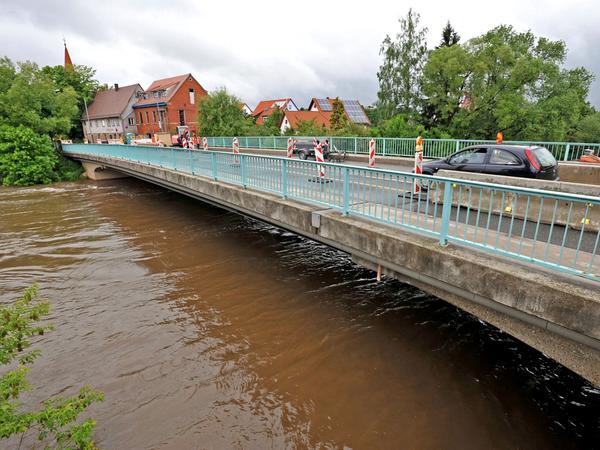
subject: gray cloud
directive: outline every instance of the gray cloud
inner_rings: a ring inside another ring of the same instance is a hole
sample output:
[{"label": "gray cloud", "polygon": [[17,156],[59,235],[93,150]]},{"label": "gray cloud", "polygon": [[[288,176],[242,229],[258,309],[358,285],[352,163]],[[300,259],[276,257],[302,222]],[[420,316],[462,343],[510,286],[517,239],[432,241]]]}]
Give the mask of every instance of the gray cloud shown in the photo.
[{"label": "gray cloud", "polygon": [[[0,18],[1,52],[15,60],[34,60],[42,64],[60,64],[62,60],[62,36],[66,37],[73,61],[95,67],[101,82],[126,84],[139,82],[145,87],[154,79],[190,72],[209,90],[225,86],[253,107],[260,99],[292,96],[299,106],[306,106],[311,97],[328,95],[359,99],[367,105],[376,99],[377,83],[376,74],[380,61],[379,46],[386,34],[396,34],[397,19],[406,13],[411,4],[389,0],[381,0],[369,3],[337,0],[324,1],[306,0],[299,4],[287,4],[272,0],[257,2],[200,2],[192,0],[175,0],[168,3],[146,0],[87,2],[75,0],[56,0],[19,2],[0,0],[3,14]],[[451,21],[464,40],[480,34],[501,23],[510,23],[520,30],[530,29],[536,34],[564,40],[569,48],[567,67],[582,65],[600,75],[600,51],[598,47],[600,7],[588,0],[547,0],[541,8],[539,1],[507,0],[492,11],[485,2],[471,0],[443,3],[427,0],[415,5],[429,31],[429,44],[437,45],[441,29],[447,20]],[[590,101],[600,107],[600,79],[593,84]]]}]

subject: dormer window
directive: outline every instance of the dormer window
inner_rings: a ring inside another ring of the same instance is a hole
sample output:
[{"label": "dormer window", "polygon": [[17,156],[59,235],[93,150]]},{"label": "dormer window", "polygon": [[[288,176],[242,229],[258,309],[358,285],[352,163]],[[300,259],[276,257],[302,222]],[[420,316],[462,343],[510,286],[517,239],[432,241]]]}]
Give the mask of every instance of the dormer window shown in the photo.
[{"label": "dormer window", "polygon": [[195,92],[193,88],[190,88],[189,91],[189,100],[190,104],[195,104]]}]

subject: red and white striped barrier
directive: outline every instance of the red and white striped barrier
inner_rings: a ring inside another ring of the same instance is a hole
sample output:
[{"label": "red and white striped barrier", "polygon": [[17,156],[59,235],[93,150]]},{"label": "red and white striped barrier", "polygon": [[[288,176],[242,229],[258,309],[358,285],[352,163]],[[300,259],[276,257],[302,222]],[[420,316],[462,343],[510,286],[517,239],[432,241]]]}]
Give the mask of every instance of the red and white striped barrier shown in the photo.
[{"label": "red and white striped barrier", "polygon": [[233,139],[233,153],[235,154],[239,154],[239,144],[238,139],[239,138],[235,137]]},{"label": "red and white striped barrier", "polygon": [[[315,153],[315,158],[318,163],[324,163],[324,158],[321,144],[317,144],[314,149]],[[323,165],[319,165],[318,168],[319,176],[320,176],[322,180],[325,176],[325,168]]]},{"label": "red and white striped barrier", "polygon": [[369,167],[375,167],[375,140],[371,139],[369,143],[369,161],[368,163]]},{"label": "red and white striped barrier", "polygon": [[206,137],[204,137],[203,140],[203,147],[205,151],[208,151],[209,150],[208,141]]},{"label": "red and white striped barrier", "polygon": [[[416,138],[415,159],[414,172],[417,176],[422,174],[423,152],[423,140],[421,136]],[[413,193],[418,194],[421,189],[420,182],[421,180],[417,178],[414,179]]]},{"label": "red and white striped barrier", "polygon": [[287,141],[287,157],[292,159],[294,147],[294,142],[293,138],[289,137]]}]

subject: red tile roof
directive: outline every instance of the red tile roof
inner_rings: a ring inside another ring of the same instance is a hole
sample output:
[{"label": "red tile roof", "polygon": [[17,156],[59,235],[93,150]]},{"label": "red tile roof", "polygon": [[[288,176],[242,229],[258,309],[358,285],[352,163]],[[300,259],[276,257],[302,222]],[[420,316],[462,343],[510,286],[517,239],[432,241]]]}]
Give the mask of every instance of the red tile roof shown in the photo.
[{"label": "red tile roof", "polygon": [[257,117],[263,115],[270,115],[271,111],[277,106],[277,102],[282,104],[278,107],[282,110],[286,108],[289,103],[292,102],[292,98],[282,98],[280,99],[264,100],[258,103],[258,104],[253,111],[252,114],[253,117]]},{"label": "red tile roof", "polygon": [[296,128],[299,122],[304,121],[309,122],[314,121],[315,125],[319,126],[323,125],[328,129],[330,125],[331,112],[309,111],[284,111],[284,119],[287,119],[291,128]]},{"label": "red tile roof", "polygon": [[181,75],[162,79],[156,80],[146,89],[148,93],[161,90],[166,90],[166,97],[158,97],[150,96],[146,98],[141,97],[135,104],[136,107],[142,106],[148,104],[156,104],[157,102],[164,103],[169,102],[172,96],[176,93],[179,88],[189,77],[194,78],[190,73]]},{"label": "red tile roof", "polygon": [[[88,107],[89,118],[91,119],[113,117],[120,116],[125,109],[131,98],[137,90],[141,91],[142,89],[139,84],[120,87],[116,90],[113,88],[98,92],[95,97],[93,102]],[[81,119],[86,120],[87,116],[85,110]]]}]

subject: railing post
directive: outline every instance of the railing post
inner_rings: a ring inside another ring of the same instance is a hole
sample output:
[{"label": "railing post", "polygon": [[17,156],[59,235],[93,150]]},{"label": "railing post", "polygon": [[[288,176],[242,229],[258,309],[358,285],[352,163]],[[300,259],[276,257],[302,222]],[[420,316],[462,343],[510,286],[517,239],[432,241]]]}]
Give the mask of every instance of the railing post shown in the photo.
[{"label": "railing post", "polygon": [[217,180],[217,167],[216,156],[217,156],[215,152],[212,152],[211,155],[211,162],[212,176],[215,181]]},{"label": "railing post", "polygon": [[176,169],[175,156],[175,150],[173,147],[171,152],[172,158],[172,166],[174,170],[178,170]]},{"label": "railing post", "polygon": [[382,147],[382,156],[385,157],[386,153],[386,143],[387,139],[386,138],[382,138],[383,142]]},{"label": "railing post", "polygon": [[460,149],[460,142],[461,141],[457,140],[456,139],[455,152],[458,152]]},{"label": "railing post", "polygon": [[348,167],[344,167],[343,172],[343,214],[347,216],[348,214],[349,216],[349,171]]},{"label": "railing post", "polygon": [[258,137],[258,148],[261,149],[262,149],[261,137]]},{"label": "railing post", "polygon": [[282,196],[285,200],[286,199],[288,194],[287,191],[287,160],[282,158],[281,163],[281,184]]},{"label": "railing post", "polygon": [[190,166],[190,172],[192,175],[194,174],[193,169],[193,162],[192,153],[192,149],[188,149],[189,154]]},{"label": "railing post", "polygon": [[246,157],[244,154],[240,154],[240,160],[241,180],[242,186],[245,190],[247,186],[246,163]]},{"label": "railing post", "polygon": [[452,181],[445,181],[444,186],[444,193],[442,214],[440,234],[439,243],[443,246],[447,246],[447,239],[449,228],[449,223],[451,214],[452,204]]},{"label": "railing post", "polygon": [[355,137],[354,140],[354,153],[357,154],[357,137]]},{"label": "railing post", "polygon": [[566,161],[570,160],[569,159],[570,148],[570,144],[566,144],[565,152],[563,160]]}]

